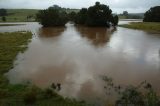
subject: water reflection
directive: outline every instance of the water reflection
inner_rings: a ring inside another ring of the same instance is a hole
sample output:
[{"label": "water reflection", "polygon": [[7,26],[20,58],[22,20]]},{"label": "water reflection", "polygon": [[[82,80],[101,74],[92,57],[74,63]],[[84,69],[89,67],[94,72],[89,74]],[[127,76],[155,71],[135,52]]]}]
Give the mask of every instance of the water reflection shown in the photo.
[{"label": "water reflection", "polygon": [[105,103],[107,98],[104,92],[103,83],[99,76],[102,75],[106,75],[113,78],[116,83],[124,85],[129,85],[131,84],[136,85],[145,80],[148,82],[152,83],[157,92],[159,91],[160,87],[159,83],[160,81],[160,61],[159,56],[160,40],[159,35],[156,36],[153,34],[146,33],[142,31],[132,30],[124,28],[118,28],[117,31],[108,30],[104,28],[96,28],[76,27],[68,23],[65,28],[41,28],[35,32],[37,36],[36,40],[33,38],[27,50],[24,54],[19,54],[15,63],[14,68],[7,73],[8,78],[11,84],[19,83],[23,83],[29,81],[38,86],[42,88],[50,86],[53,82],[62,84],[62,89],[59,93],[66,97],[72,97],[100,104]]},{"label": "water reflection", "polygon": [[76,28],[78,32],[79,32],[81,36],[86,38],[90,41],[96,46],[102,46],[106,44],[108,42],[109,42],[110,37],[114,32],[115,31],[117,30],[112,28],[110,29],[99,27],[91,27],[93,28],[81,26],[77,26]]},{"label": "water reflection", "polygon": [[64,27],[50,27],[48,28],[40,28],[38,32],[39,37],[54,37],[58,36],[62,34],[66,28]]}]

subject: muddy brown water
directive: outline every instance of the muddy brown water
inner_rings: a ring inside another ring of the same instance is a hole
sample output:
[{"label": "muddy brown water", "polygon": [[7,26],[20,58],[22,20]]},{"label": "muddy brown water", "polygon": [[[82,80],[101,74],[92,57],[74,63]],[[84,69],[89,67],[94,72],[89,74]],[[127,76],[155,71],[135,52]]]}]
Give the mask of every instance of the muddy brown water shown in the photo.
[{"label": "muddy brown water", "polygon": [[24,23],[27,25],[20,26],[0,27],[0,32],[11,32],[19,30],[27,30],[33,32],[33,37],[31,43],[29,43],[28,48],[24,53],[19,53],[14,63],[14,68],[10,70],[7,74],[8,78],[11,84],[24,83],[28,81],[42,88],[49,87],[53,83],[62,83],[62,88],[59,93],[65,97],[69,97],[96,103],[101,103],[107,101],[108,99],[105,94],[104,88],[104,83],[100,77],[101,75],[105,75],[113,78],[114,82],[118,84],[125,85],[137,85],[141,82],[145,80],[151,83],[157,92],[159,92],[160,86],[159,81],[160,83],[160,34],[148,33],[143,31],[124,28],[118,27],[116,30],[103,28],[90,28],[79,26],[75,26],[71,24],[67,24],[66,27],[47,28],[43,28],[37,23]]}]

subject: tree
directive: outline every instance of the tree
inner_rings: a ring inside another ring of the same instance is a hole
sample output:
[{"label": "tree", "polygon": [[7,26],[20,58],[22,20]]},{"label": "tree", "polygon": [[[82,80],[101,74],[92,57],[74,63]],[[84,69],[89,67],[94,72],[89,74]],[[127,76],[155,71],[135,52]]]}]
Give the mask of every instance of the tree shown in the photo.
[{"label": "tree", "polygon": [[128,12],[127,11],[123,11],[123,15],[126,16],[128,16]]},{"label": "tree", "polygon": [[4,15],[2,18],[3,23],[4,22],[6,22],[6,17]]},{"label": "tree", "polygon": [[99,3],[101,2],[96,2],[94,6],[89,7],[88,9],[86,8],[82,8],[77,15],[76,22],[78,24],[80,24],[90,26],[104,26],[109,27],[111,22],[113,22],[113,20],[114,20],[112,15],[112,11],[109,7],[109,6],[102,4]]},{"label": "tree", "polygon": [[48,8],[49,9],[44,10],[40,10],[36,16],[37,16],[37,21],[39,21],[44,27],[57,26],[64,26],[66,23],[68,19],[67,18],[67,13],[60,7],[56,5],[53,6]]},{"label": "tree", "polygon": [[157,7],[153,7],[148,10],[144,15],[144,17],[143,21],[146,22],[160,22],[160,6],[155,6]]},{"label": "tree", "polygon": [[7,10],[5,9],[0,9],[0,16],[6,16],[7,14]]},{"label": "tree", "polygon": [[76,16],[77,16],[76,12],[73,11],[69,13],[68,16],[69,21],[71,21],[75,22],[76,20]]},{"label": "tree", "polygon": [[98,2],[96,2],[95,5],[88,8],[87,17],[86,25],[87,24],[89,26],[109,26],[109,22],[111,22],[112,15],[112,11],[109,7],[109,6],[102,4],[101,4]]},{"label": "tree", "polygon": [[82,8],[78,13],[75,20],[77,21],[74,21],[78,24],[85,24],[87,19],[87,10],[88,12],[87,8]]}]

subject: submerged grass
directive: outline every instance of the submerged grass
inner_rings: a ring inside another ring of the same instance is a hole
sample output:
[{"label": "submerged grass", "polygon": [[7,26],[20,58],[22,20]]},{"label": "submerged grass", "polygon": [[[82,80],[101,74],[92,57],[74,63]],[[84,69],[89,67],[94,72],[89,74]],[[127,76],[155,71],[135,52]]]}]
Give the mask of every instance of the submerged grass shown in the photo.
[{"label": "submerged grass", "polygon": [[27,105],[32,106],[36,105],[37,106],[85,106],[87,105],[83,102],[79,102],[75,100],[63,98],[63,97],[59,95],[52,89],[43,90],[32,85],[10,85],[7,79],[4,75],[4,73],[7,73],[12,67],[13,69],[13,62],[19,52],[23,52],[26,50],[27,46],[26,46],[30,40],[32,36],[32,33],[30,32],[13,32],[11,33],[0,33],[0,106],[25,106]]},{"label": "submerged grass", "polygon": [[138,29],[147,31],[152,32],[156,32],[160,33],[160,23],[156,22],[158,23],[154,22],[132,22],[129,24],[118,25],[121,27],[129,28],[134,29]]}]

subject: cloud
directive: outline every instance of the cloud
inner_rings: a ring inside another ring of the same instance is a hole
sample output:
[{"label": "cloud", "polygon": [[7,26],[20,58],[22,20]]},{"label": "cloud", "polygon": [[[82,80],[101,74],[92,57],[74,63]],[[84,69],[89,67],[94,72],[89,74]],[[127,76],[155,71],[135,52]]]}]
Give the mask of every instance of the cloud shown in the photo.
[{"label": "cloud", "polygon": [[160,0],[84,0],[86,1],[80,0],[45,0],[47,1],[43,0],[0,0],[0,7],[3,8],[25,8],[42,9],[47,8],[52,5],[55,4],[59,5],[63,7],[70,8],[79,8],[77,9],[84,7],[88,7],[92,5],[97,1],[101,2],[101,3],[109,5],[113,12],[117,12],[118,13],[123,11],[126,10],[130,12],[144,12],[150,8],[151,7],[158,5],[160,5]]}]

